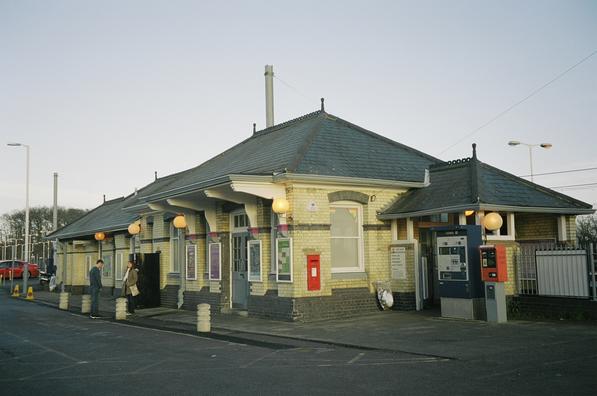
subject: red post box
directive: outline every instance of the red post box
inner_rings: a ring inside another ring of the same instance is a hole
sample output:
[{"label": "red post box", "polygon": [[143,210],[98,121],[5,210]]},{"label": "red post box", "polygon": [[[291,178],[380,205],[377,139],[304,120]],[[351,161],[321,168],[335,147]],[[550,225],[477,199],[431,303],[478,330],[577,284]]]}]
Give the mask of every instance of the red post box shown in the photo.
[{"label": "red post box", "polygon": [[320,272],[320,255],[307,255],[307,287],[309,291],[320,290],[321,286],[320,277],[321,279]]},{"label": "red post box", "polygon": [[507,259],[505,246],[501,245],[485,245],[480,247],[481,271],[482,281],[487,282],[505,282],[508,280],[507,271]]}]

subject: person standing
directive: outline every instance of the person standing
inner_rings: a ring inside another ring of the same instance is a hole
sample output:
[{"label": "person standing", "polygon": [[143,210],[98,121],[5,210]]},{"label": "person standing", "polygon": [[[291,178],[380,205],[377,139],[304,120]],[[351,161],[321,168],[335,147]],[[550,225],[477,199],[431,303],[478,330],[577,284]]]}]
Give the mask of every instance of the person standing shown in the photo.
[{"label": "person standing", "polygon": [[104,265],[104,260],[98,259],[95,266],[91,268],[89,273],[90,285],[91,305],[91,309],[90,318],[99,318],[99,297],[100,291],[102,287],[101,276],[101,272]]},{"label": "person standing", "polygon": [[129,260],[127,264],[127,270],[123,278],[123,283],[122,294],[126,296],[127,300],[127,308],[128,312],[127,315],[134,314],[135,312],[135,295],[138,294],[138,290],[137,286],[138,276],[134,261]]}]

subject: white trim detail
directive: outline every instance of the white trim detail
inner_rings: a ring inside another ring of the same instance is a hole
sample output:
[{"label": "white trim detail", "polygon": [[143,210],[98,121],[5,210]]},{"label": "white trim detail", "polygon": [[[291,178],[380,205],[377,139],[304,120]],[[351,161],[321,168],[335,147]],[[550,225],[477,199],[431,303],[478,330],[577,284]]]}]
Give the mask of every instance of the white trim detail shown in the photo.
[{"label": "white trim detail", "polygon": [[414,240],[414,224],[412,219],[411,218],[407,218],[406,221],[406,232],[407,240]]},{"label": "white trim detail", "polygon": [[558,233],[558,240],[561,241],[566,241],[568,240],[566,223],[566,216],[559,216],[557,221]]},{"label": "white trim detail", "polygon": [[123,278],[123,253],[118,253],[116,254],[115,271],[115,279],[118,280],[122,280]]}]

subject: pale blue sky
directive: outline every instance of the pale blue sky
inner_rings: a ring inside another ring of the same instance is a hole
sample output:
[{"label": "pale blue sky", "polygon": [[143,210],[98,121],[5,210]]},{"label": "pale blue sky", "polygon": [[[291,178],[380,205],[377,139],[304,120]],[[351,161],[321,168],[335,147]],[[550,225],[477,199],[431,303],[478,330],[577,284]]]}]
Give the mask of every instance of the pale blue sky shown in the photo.
[{"label": "pale blue sky", "polygon": [[[154,169],[161,176],[195,166],[251,135],[253,121],[262,129],[265,122],[263,65],[274,64],[276,123],[319,109],[319,97],[325,97],[327,111],[375,132],[446,160],[470,156],[472,141],[477,142],[480,160],[518,175],[530,173],[526,148],[506,146],[511,138],[530,143],[552,142],[552,150],[534,150],[534,173],[597,167],[597,54],[483,130],[449,150],[440,152],[597,49],[597,1],[409,1],[202,2],[198,1],[0,1],[0,155],[4,165],[0,180],[0,213],[24,207],[25,151],[4,145],[14,140],[32,145],[31,205],[52,205],[52,172],[60,172],[60,205],[91,208],[101,203],[102,193],[109,198],[126,195],[152,181]],[[547,187],[597,182],[597,170],[534,178]],[[597,184],[587,189],[558,190],[597,206]]]}]

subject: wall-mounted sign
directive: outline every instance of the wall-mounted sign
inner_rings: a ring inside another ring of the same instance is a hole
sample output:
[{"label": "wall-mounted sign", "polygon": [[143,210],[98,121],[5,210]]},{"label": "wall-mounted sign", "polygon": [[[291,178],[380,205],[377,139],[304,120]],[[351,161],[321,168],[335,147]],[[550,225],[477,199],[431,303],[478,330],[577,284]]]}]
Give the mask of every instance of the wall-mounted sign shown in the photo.
[{"label": "wall-mounted sign", "polygon": [[221,243],[209,243],[209,270],[210,268],[209,277],[210,280],[221,280]]},{"label": "wall-mounted sign", "polygon": [[261,275],[262,271],[261,254],[261,240],[251,240],[247,242],[248,257],[249,277],[249,281],[262,281]]},{"label": "wall-mounted sign", "polygon": [[276,252],[277,274],[277,280],[283,282],[292,282],[292,238],[276,238]]},{"label": "wall-mounted sign", "polygon": [[186,250],[186,280],[197,280],[197,245],[187,245]]},{"label": "wall-mounted sign", "polygon": [[407,279],[406,258],[406,247],[392,246],[390,250],[391,278],[394,279]]}]

